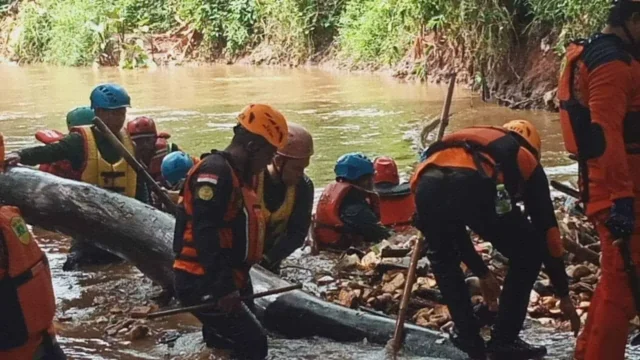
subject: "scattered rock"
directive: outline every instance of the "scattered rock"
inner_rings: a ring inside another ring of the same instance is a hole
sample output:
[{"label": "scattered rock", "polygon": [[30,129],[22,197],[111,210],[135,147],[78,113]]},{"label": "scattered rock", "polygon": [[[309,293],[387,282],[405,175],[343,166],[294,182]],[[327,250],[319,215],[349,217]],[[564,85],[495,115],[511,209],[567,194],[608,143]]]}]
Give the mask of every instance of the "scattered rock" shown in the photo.
[{"label": "scattered rock", "polygon": [[587,266],[583,265],[578,265],[573,268],[573,272],[569,274],[569,270],[567,270],[567,274],[573,278],[574,280],[578,280],[584,277],[588,276],[592,274],[592,271]]},{"label": "scattered rock", "polygon": [[106,303],[107,301],[106,297],[102,296],[98,296],[93,299],[92,305],[96,306],[98,305],[102,305]]},{"label": "scattered rock", "polygon": [[338,297],[338,301],[340,305],[350,308],[353,308],[357,307],[357,298],[358,298],[354,291],[353,291],[346,289],[342,289]]},{"label": "scattered rock", "polygon": [[588,310],[590,306],[590,302],[588,301],[583,301],[579,303],[578,307],[579,309]]},{"label": "scattered rock", "polygon": [[382,290],[387,293],[391,293],[398,289],[402,288],[405,282],[405,278],[403,273],[398,273],[391,281],[387,283],[383,286]]},{"label": "scattered rock", "polygon": [[109,321],[105,316],[101,316],[99,317],[94,321],[98,324],[102,324],[110,322]]},{"label": "scattered rock", "polygon": [[534,290],[541,296],[552,296],[553,292],[549,280],[542,280],[534,283],[534,285],[533,290]]},{"label": "scattered rock", "polygon": [[138,307],[134,307],[130,312],[130,316],[133,318],[146,318],[147,314],[148,314],[152,311],[152,307],[150,306],[140,306]]},{"label": "scattered rock", "polygon": [[132,341],[138,340],[143,338],[147,336],[150,332],[150,328],[144,325],[135,325],[127,335],[127,338]]},{"label": "scattered rock", "polygon": [[57,317],[57,321],[62,323],[66,322],[70,322],[73,319],[71,315],[62,315]]},{"label": "scattered rock", "polygon": [[378,264],[379,264],[381,259],[380,258],[377,254],[373,252],[369,252],[368,254],[363,257],[359,264],[360,269],[365,270],[370,270],[375,269]]},{"label": "scattered rock", "polygon": [[124,313],[124,310],[118,306],[117,305],[115,306],[108,311],[112,314],[120,314]]},{"label": "scattered rock", "polygon": [[346,270],[355,268],[360,262],[360,258],[355,254],[351,254],[353,255],[347,255],[343,257],[342,258],[336,266],[336,269],[341,270]]},{"label": "scattered rock", "polygon": [[117,335],[123,335],[127,333],[128,333],[129,329],[127,328],[123,328],[117,331]]},{"label": "scattered rock", "polygon": [[335,280],[333,277],[329,276],[324,276],[322,277],[316,281],[317,284],[322,286],[334,282]]}]

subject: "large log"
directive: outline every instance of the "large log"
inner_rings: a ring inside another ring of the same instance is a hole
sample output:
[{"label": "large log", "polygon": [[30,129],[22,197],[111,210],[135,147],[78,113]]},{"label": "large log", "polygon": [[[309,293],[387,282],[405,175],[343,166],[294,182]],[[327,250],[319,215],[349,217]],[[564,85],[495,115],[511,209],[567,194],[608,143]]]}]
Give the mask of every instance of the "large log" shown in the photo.
[{"label": "large log", "polygon": [[[111,252],[129,261],[148,277],[163,286],[173,286],[173,277],[171,267],[173,259],[171,244],[175,221],[173,217],[135,200],[85,184],[25,168],[13,168],[0,175],[0,203],[19,206],[27,222],[46,229],[58,231],[71,236],[81,236],[92,240],[96,246]],[[365,338],[371,342],[383,345],[393,336],[394,321],[329,303],[301,291],[294,291],[283,295],[274,295],[255,301],[263,316],[266,326],[289,336],[322,336],[340,341],[360,341]],[[405,329],[406,335],[405,350],[413,355],[440,357],[457,360],[467,359],[465,355],[455,348],[443,334],[409,324]],[[289,285],[286,281],[257,266],[250,272],[256,293]]]}]

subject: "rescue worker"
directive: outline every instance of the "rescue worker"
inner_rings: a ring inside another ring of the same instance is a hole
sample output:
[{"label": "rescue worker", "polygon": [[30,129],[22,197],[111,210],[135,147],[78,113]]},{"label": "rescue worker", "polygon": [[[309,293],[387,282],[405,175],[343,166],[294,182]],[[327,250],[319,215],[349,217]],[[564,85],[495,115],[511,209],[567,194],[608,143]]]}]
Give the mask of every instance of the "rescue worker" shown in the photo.
[{"label": "rescue worker", "polygon": [[179,191],[182,187],[189,171],[195,165],[194,159],[185,153],[180,151],[176,151],[169,154],[162,160],[161,171],[168,194],[175,204],[179,199]]},{"label": "rescue worker", "polygon": [[[81,172],[73,170],[71,163],[67,159],[49,164],[41,164],[38,169],[61,177],[75,180],[79,180],[81,177]],[[78,107],[68,112],[66,118],[67,128],[69,133],[73,127],[91,125],[95,115],[93,111],[90,107]],[[45,144],[49,144],[57,142],[63,139],[66,135],[56,130],[41,130],[35,133],[35,136],[37,140]]]},{"label": "rescue worker", "polygon": [[271,161],[277,149],[282,149],[287,141],[287,122],[282,114],[270,106],[261,104],[252,104],[243,109],[234,128],[234,135],[229,146],[223,151],[214,150],[189,171],[183,190],[183,199],[176,218],[174,249],[177,254],[173,267],[175,272],[176,294],[180,301],[187,306],[209,301],[217,302],[217,309],[193,312],[203,325],[203,336],[208,347],[230,347],[237,358],[246,359],[265,359],[268,352],[267,338],[263,329],[250,310],[253,306],[252,302],[242,302],[239,297],[253,293],[249,273],[251,266],[262,259],[264,242],[265,224],[259,201],[253,187],[254,177],[263,171]]},{"label": "rescue worker", "polygon": [[137,159],[146,166],[151,176],[157,181],[162,182],[161,166],[164,157],[173,152],[180,151],[180,148],[175,144],[168,141],[171,135],[164,133],[158,134],[155,121],[148,117],[141,116],[127,123],[127,130],[135,146],[135,154]]},{"label": "rescue worker", "polygon": [[282,261],[298,248],[303,245],[309,231],[314,197],[314,184],[304,173],[310,162],[310,158],[314,153],[312,136],[305,128],[300,125],[288,122],[288,140],[286,146],[278,151],[265,171],[257,176],[257,194],[262,206],[266,221],[266,229],[264,255],[260,265],[273,272],[277,272]]},{"label": "rescue worker", "polygon": [[[426,254],[429,259],[438,284],[456,327],[451,337],[453,343],[475,359],[485,359],[486,352],[498,359],[528,359],[546,355],[546,347],[529,345],[518,337],[526,315],[530,293],[543,261],[560,301],[561,311],[571,319],[574,332],[579,330],[580,322],[570,298],[563,260],[564,251],[554,212],[546,176],[539,162],[541,141],[537,131],[528,121],[518,120],[505,124],[504,128],[483,126],[466,128],[451,134],[428,148],[423,161],[410,181],[416,204],[416,226],[426,238]],[[461,261],[480,279],[484,300],[492,311],[496,309],[500,295],[498,312],[490,341],[486,346],[479,334],[479,327],[460,265]],[[494,245],[496,249],[509,258],[510,266],[501,292],[497,281],[476,251],[467,231],[467,227]],[[516,203],[520,200],[524,202],[530,221]]]},{"label": "rescue worker", "polygon": [[[149,202],[149,194],[143,179],[138,179],[136,172],[119,154],[110,144],[108,140],[96,128],[87,126],[73,127],[69,135],[57,142],[41,146],[23,149],[15,153],[8,154],[6,161],[10,166],[19,163],[28,165],[47,164],[65,160],[70,162],[73,170],[82,173],[80,180],[130,197],[135,197],[145,203]],[[133,153],[133,144],[126,131],[123,127],[126,117],[126,108],[130,106],[130,97],[123,87],[115,84],[101,84],[94,88],[90,95],[91,107],[99,118],[117,135],[128,150]],[[91,264],[103,264],[119,261],[118,257],[95,247],[90,242],[74,239],[70,253],[63,268],[69,270],[74,268],[78,265]]]},{"label": "rescue worker", "polygon": [[379,200],[378,196],[373,190],[374,166],[370,159],[360,153],[348,153],[338,159],[334,169],[337,180],[326,186],[319,200],[316,210],[312,233],[315,241],[319,247],[329,247],[346,248],[366,242],[378,242],[391,236],[392,232],[380,223]]},{"label": "rescue worker", "polygon": [[375,172],[374,183],[374,188],[380,199],[380,211],[381,223],[386,226],[392,228],[397,232],[401,232],[411,228],[412,223],[415,210],[415,201],[408,182],[400,183],[397,165],[393,159],[389,157],[383,156],[374,159],[374,168]]},{"label": "rescue worker", "polygon": [[[0,313],[0,360],[22,360],[26,359],[43,360],[58,360],[67,358],[56,341],[53,323],[55,312],[55,299],[49,266],[46,256],[31,235],[18,208],[10,206],[0,206],[0,305],[2,309]],[[0,133],[0,153],[4,155],[4,143]]]},{"label": "rescue worker", "polygon": [[561,122],[566,150],[578,157],[581,195],[587,215],[597,229],[602,247],[601,260],[602,274],[591,302],[585,327],[577,341],[575,359],[582,360],[608,359],[621,360],[625,358],[625,346],[628,335],[628,322],[635,317],[637,312],[620,251],[630,248],[631,257],[636,267],[640,264],[640,232],[638,220],[640,183],[640,159],[638,130],[640,99],[640,1],[620,0],[614,2],[610,10],[607,24],[603,31],[594,35],[588,40],[574,42],[567,49],[566,67],[560,78],[558,94],[561,110]]}]

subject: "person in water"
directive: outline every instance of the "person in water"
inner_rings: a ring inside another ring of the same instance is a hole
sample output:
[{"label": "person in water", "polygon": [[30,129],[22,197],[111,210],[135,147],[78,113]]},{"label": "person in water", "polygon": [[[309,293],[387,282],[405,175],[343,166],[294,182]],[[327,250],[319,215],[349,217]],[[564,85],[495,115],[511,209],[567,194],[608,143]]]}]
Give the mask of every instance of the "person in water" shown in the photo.
[{"label": "person in water", "polygon": [[[64,360],[66,357],[56,340],[53,322],[55,315],[55,298],[49,265],[46,256],[32,236],[18,208],[11,206],[0,206],[0,303],[2,307],[0,314],[0,360],[21,360],[25,359],[44,360]],[[0,133],[0,153],[4,155],[4,142]]]},{"label": "person in water", "polygon": [[[59,141],[41,146],[23,149],[17,152],[8,154],[6,160],[9,165],[14,165],[20,163],[27,165],[50,164],[65,160],[70,162],[72,170],[79,172],[81,181],[130,197],[134,197],[144,202],[149,203],[148,191],[142,179],[138,179],[136,172],[116,150],[102,133],[94,127],[85,126],[73,127],[70,133]],[[130,98],[125,89],[116,84],[102,84],[95,87],[90,95],[91,107],[95,113],[121,141],[130,152],[134,153],[134,146],[127,132],[123,127],[126,117],[126,108],[130,106]],[[64,269],[69,270],[85,264],[105,264],[119,261],[118,257],[96,247],[89,241],[74,239]]]},{"label": "person in water", "polygon": [[249,275],[250,267],[262,260],[266,224],[258,197],[254,188],[255,176],[264,171],[278,149],[283,149],[289,139],[286,118],[270,105],[253,104],[246,107],[238,117],[230,145],[223,151],[212,151],[190,170],[183,188],[183,197],[178,208],[174,240],[174,250],[177,254],[174,264],[176,294],[181,303],[187,306],[209,301],[217,301],[217,308],[192,313],[203,323],[203,337],[208,347],[230,348],[237,358],[252,360],[266,359],[268,352],[267,338],[264,330],[252,312],[253,301],[241,301],[241,297],[253,293]]},{"label": "person in water", "polygon": [[[60,161],[48,164],[41,164],[39,167],[40,170],[61,177],[74,180],[80,180],[82,173],[74,170],[70,161],[66,160]],[[68,131],[71,132],[72,128],[80,126],[88,126],[92,124],[92,121],[95,116],[94,111],[89,107],[78,107],[67,113],[66,122]],[[37,140],[44,144],[50,144],[58,142],[64,138],[66,135],[56,130],[39,130],[35,135]]]},{"label": "person in water", "polygon": [[380,223],[379,197],[373,190],[374,167],[372,161],[361,153],[348,153],[338,159],[334,169],[336,180],[325,187],[317,205],[312,231],[314,240],[319,247],[327,247],[346,248],[366,242],[378,242],[391,236],[392,231]]},{"label": "person in water", "polygon": [[[580,327],[580,320],[569,296],[568,282],[563,259],[564,250],[557,224],[546,175],[540,163],[541,140],[535,127],[527,121],[516,120],[499,127],[480,126],[467,128],[445,136],[443,140],[430,146],[424,155],[425,160],[419,165],[411,180],[411,188],[415,195],[417,213],[415,223],[426,239],[426,252],[441,292],[455,323],[455,330],[450,340],[473,359],[484,359],[488,353],[498,359],[529,359],[546,355],[546,347],[528,344],[519,337],[526,314],[530,294],[543,262],[560,300],[560,310],[571,319],[572,328],[576,334]],[[498,310],[490,341],[487,345],[479,334],[478,320],[474,315],[469,292],[460,266],[461,260],[480,280],[484,300],[491,310]],[[467,227],[491,243],[503,254],[509,258],[510,265],[502,291],[496,279],[475,249],[467,231]],[[527,215],[521,212],[517,203],[524,200]]]},{"label": "person in water", "polygon": [[640,295],[632,292],[621,252],[627,250],[637,271],[640,264],[640,151],[640,133],[636,128],[640,122],[640,17],[640,0],[616,0],[610,8],[606,28],[588,39],[574,42],[567,48],[566,65],[559,81],[560,121],[566,150],[578,157],[580,193],[588,217],[598,232],[602,250],[600,260],[602,273],[591,301],[585,326],[577,341],[574,360],[624,360],[628,335],[628,323],[638,315],[636,297]]},{"label": "person in water", "polygon": [[313,146],[313,139],[310,133],[302,126],[294,123],[288,123],[288,141],[285,147],[277,151],[272,161],[262,173],[258,175],[256,189],[266,220],[266,230],[263,260],[259,264],[272,272],[276,272],[279,268],[281,261],[303,245],[309,231],[314,197],[314,183],[303,173],[309,164],[314,151]]},{"label": "person in water", "polygon": [[390,157],[382,156],[374,159],[374,167],[375,171],[374,184],[374,189],[380,199],[380,211],[381,223],[386,226],[391,228],[396,232],[401,232],[411,228],[415,211],[415,201],[408,182],[400,183],[400,179],[397,166],[394,160]]},{"label": "person in water", "polygon": [[161,172],[163,180],[163,184],[165,187],[169,196],[174,203],[178,203],[180,190],[182,189],[188,173],[189,171],[199,160],[193,158],[181,151],[177,151],[171,153],[164,157],[161,166]]}]

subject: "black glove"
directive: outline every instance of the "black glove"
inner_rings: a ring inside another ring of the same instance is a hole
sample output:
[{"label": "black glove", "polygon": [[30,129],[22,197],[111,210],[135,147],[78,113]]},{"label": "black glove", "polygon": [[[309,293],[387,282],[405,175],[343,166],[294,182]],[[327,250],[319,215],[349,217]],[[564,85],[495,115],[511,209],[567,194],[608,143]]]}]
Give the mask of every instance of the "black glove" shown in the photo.
[{"label": "black glove", "polygon": [[634,198],[621,198],[615,200],[610,212],[609,218],[606,220],[605,224],[615,239],[623,238],[629,236],[633,233],[635,220],[634,211]]}]

